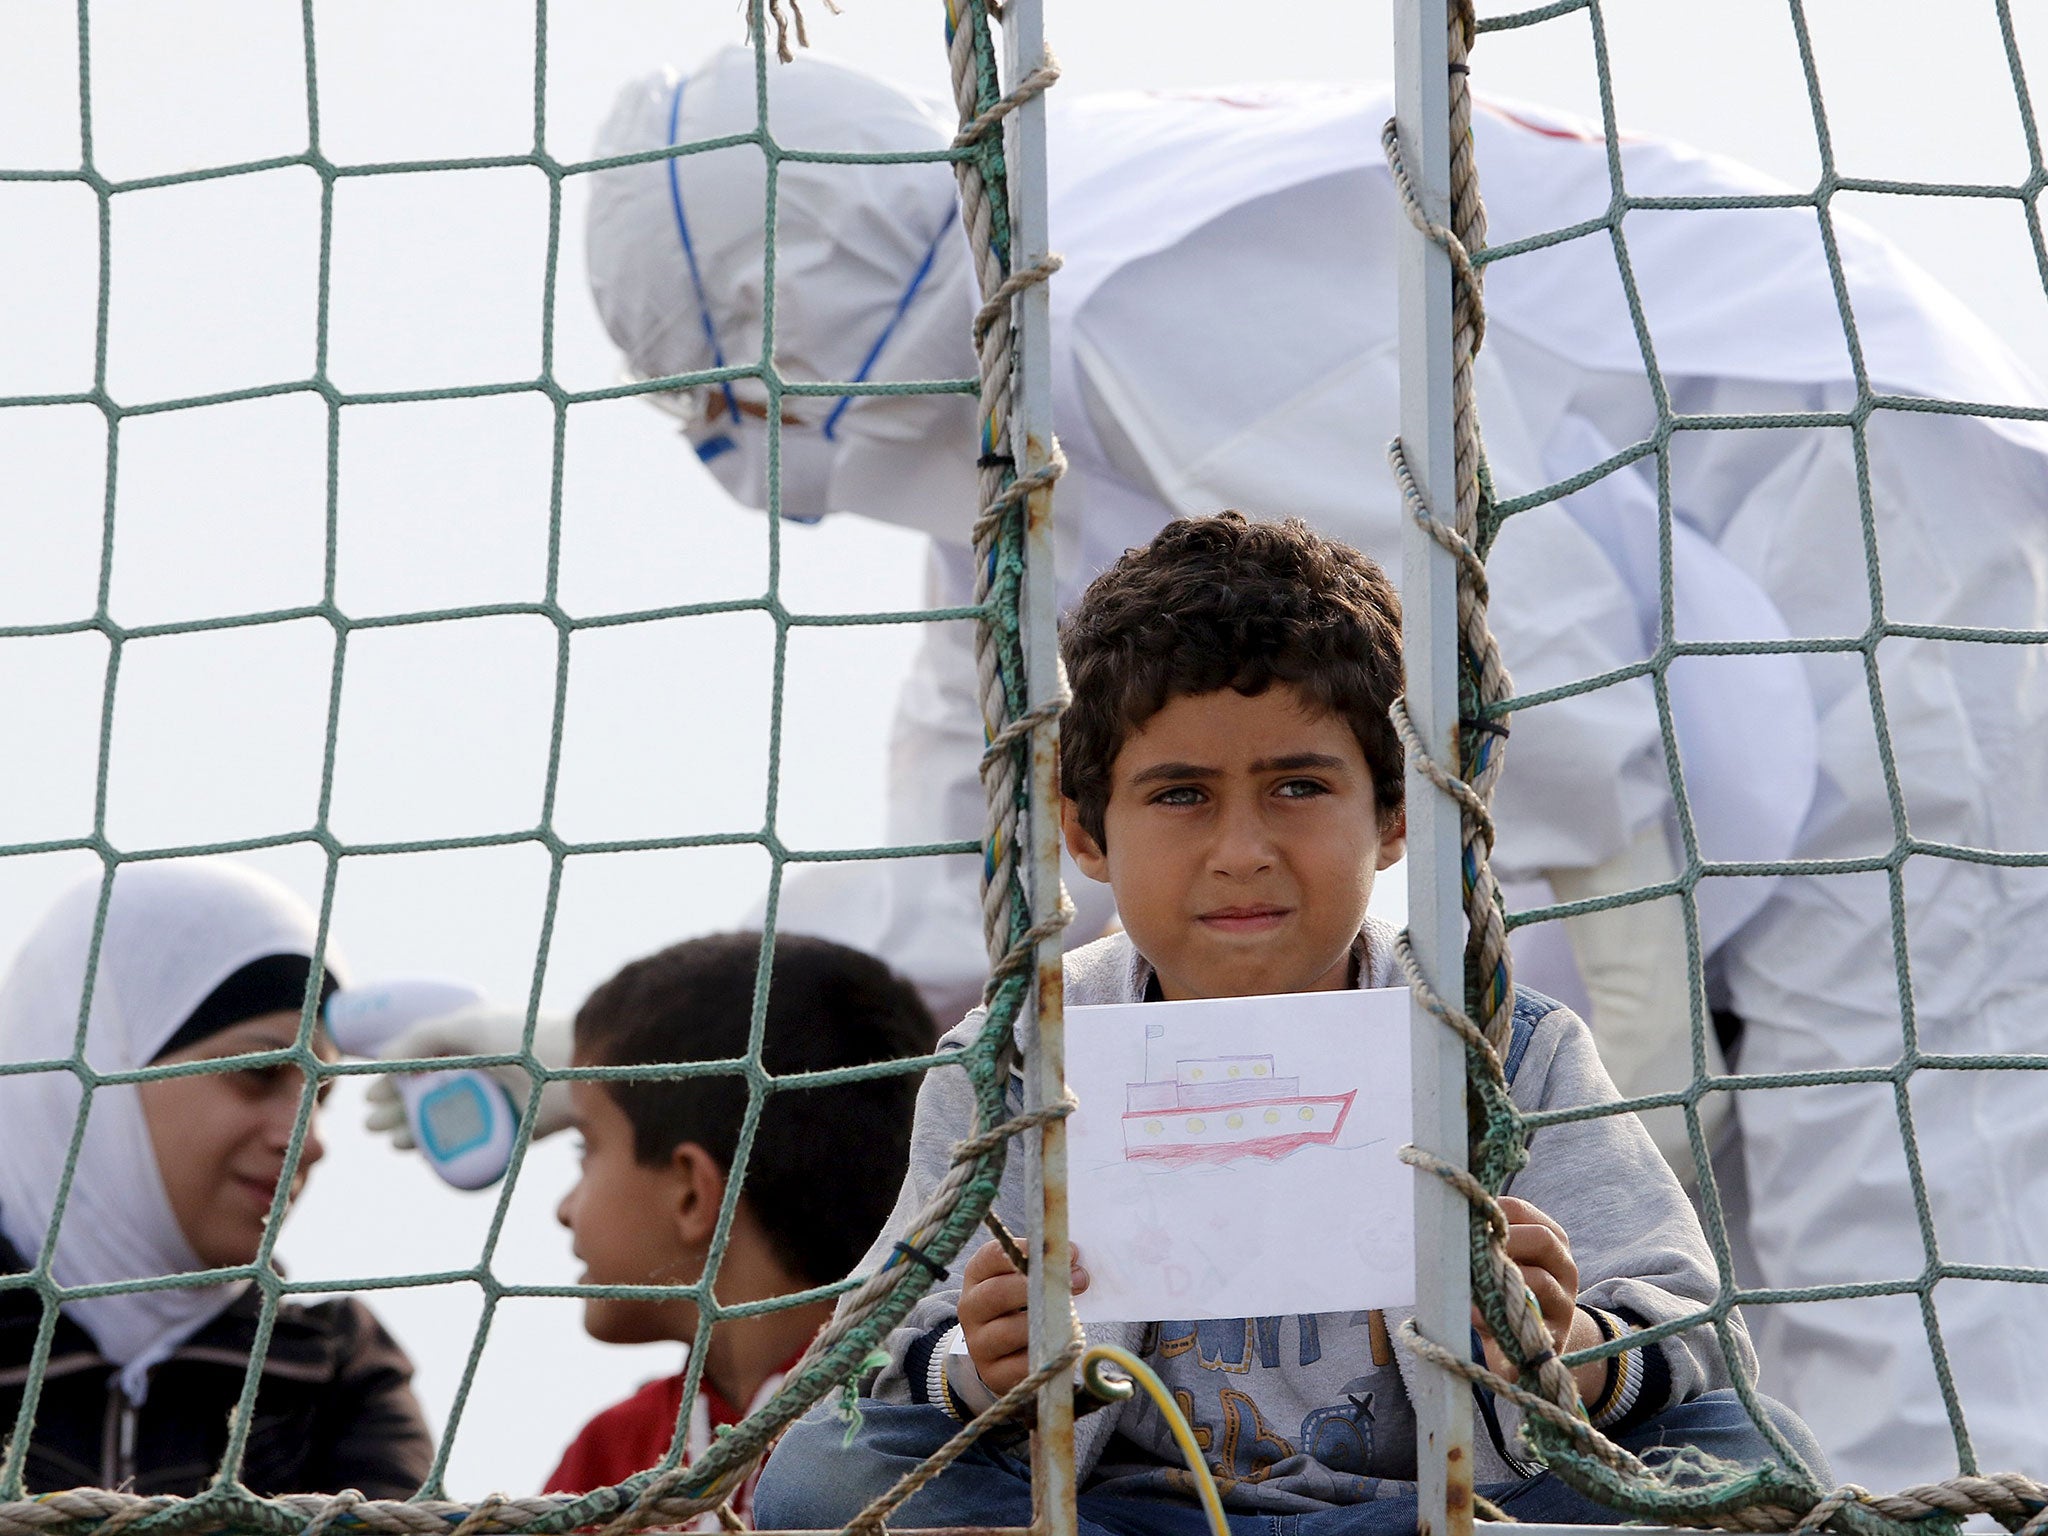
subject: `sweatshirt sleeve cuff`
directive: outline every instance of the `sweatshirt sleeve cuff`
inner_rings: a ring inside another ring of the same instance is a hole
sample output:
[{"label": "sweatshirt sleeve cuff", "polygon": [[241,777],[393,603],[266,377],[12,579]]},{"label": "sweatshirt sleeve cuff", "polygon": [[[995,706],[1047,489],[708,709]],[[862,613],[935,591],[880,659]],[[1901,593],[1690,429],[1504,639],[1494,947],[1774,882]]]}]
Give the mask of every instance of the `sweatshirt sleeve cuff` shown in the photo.
[{"label": "sweatshirt sleeve cuff", "polygon": [[997,1396],[982,1383],[969,1355],[955,1349],[962,1330],[954,1323],[932,1329],[913,1341],[905,1353],[904,1374],[913,1402],[941,1409],[956,1419],[966,1423],[993,1404]]},{"label": "sweatshirt sleeve cuff", "polygon": [[957,1324],[948,1323],[932,1328],[912,1341],[904,1353],[903,1374],[911,1401],[916,1404],[946,1407],[943,1399],[934,1393],[935,1383],[932,1368],[935,1359],[943,1360],[943,1354],[957,1328]]},{"label": "sweatshirt sleeve cuff", "polygon": [[[1614,1357],[1613,1386],[1591,1413],[1594,1426],[1611,1436],[1627,1434],[1672,1407],[1673,1375],[1662,1343],[1630,1348]],[[1642,1320],[1624,1311],[1605,1312],[1590,1308],[1608,1337],[1619,1338],[1647,1325]]]}]

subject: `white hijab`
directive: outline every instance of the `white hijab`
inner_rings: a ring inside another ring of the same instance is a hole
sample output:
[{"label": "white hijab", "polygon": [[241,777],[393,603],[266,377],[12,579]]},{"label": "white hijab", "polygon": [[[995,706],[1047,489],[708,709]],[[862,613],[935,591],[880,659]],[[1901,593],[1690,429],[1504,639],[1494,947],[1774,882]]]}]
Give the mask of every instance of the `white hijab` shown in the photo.
[{"label": "white hijab", "polygon": [[[316,919],[288,889],[245,867],[217,859],[129,864],[118,868],[105,918],[82,1057],[97,1072],[120,1072],[147,1065],[217,986],[249,962],[274,954],[313,955]],[[54,1280],[69,1288],[205,1269],[172,1214],[136,1084],[96,1088],[50,1267]],[[66,891],[25,943],[0,986],[0,1062],[66,1061],[76,1048],[84,976],[100,902],[102,879],[94,876]],[[78,1077],[63,1068],[0,1076],[0,1231],[29,1266],[40,1256],[84,1095]],[[241,1294],[247,1281],[201,1287],[133,1292],[71,1301],[64,1308],[121,1371],[121,1383],[131,1402],[143,1401],[149,1370]]]}]

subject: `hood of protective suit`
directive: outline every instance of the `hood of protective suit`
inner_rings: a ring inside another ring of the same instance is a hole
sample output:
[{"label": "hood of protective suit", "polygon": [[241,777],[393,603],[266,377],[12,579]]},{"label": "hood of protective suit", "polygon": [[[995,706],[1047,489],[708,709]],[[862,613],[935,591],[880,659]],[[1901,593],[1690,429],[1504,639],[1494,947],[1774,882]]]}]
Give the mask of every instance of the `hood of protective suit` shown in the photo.
[{"label": "hood of protective suit", "polygon": [[[129,1071],[149,1064],[216,987],[250,962],[274,954],[314,955],[317,935],[314,917],[286,887],[246,867],[220,859],[122,865],[107,904],[82,1055],[87,1065],[103,1074]],[[137,1084],[100,1085],[93,1093],[51,1265],[53,1279],[70,1288],[206,1269],[176,1222],[159,1172]],[[101,879],[95,876],[69,889],[30,936],[0,986],[0,1062],[66,1061],[76,1047],[83,986],[101,899]],[[84,1095],[78,1078],[62,1068],[0,1076],[0,1232],[31,1263],[41,1253]],[[132,1402],[144,1399],[148,1370],[229,1304],[247,1285],[238,1283],[99,1296],[70,1302],[64,1308],[121,1370],[121,1384]]]},{"label": "hood of protective suit", "polygon": [[[899,382],[972,377],[976,368],[969,337],[974,289],[951,166],[942,162],[867,165],[783,160],[776,179],[772,367],[784,382]],[[647,379],[763,363],[769,294],[765,270],[766,156],[758,144],[746,143],[596,172],[588,225],[588,262],[597,308],[633,377]],[[768,509],[771,438],[781,441],[777,511],[803,521],[844,509],[918,526],[956,528],[973,517],[975,405],[964,395],[785,397],[779,431],[766,420],[764,380],[744,378],[667,397],[706,468],[742,503]],[[783,151],[889,153],[932,151],[950,142],[951,128],[933,108],[891,85],[812,55],[766,71],[767,132]],[[599,136],[598,157],[628,155],[757,132],[760,98],[752,50],[723,48],[688,77],[665,71],[635,82],[622,93]]]}]

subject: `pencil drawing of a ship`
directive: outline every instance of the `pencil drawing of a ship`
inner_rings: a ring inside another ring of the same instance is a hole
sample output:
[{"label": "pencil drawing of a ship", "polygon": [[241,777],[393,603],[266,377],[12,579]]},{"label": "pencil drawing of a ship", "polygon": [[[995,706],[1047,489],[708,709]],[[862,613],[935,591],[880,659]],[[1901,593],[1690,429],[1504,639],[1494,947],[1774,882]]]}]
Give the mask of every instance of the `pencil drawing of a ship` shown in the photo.
[{"label": "pencil drawing of a ship", "polygon": [[1303,1094],[1298,1076],[1277,1076],[1273,1055],[1203,1057],[1175,1061],[1171,1078],[1155,1072],[1148,1057],[1157,1026],[1148,1028],[1147,1081],[1128,1084],[1124,1118],[1125,1160],[1145,1160],[1180,1166],[1228,1162],[1251,1157],[1278,1159],[1307,1146],[1333,1144],[1341,1131],[1357,1090],[1334,1094]]}]

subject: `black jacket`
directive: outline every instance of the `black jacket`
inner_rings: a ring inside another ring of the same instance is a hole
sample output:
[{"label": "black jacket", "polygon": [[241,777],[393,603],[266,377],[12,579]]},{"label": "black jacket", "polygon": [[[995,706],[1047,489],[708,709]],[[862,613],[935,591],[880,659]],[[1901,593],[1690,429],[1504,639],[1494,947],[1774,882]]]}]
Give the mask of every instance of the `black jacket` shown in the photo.
[{"label": "black jacket", "polygon": [[[258,1495],[334,1492],[352,1487],[372,1498],[405,1498],[419,1489],[432,1461],[432,1441],[410,1386],[411,1361],[360,1302],[348,1297],[308,1306],[280,1305],[256,1396],[253,1422],[240,1480]],[[150,1389],[140,1410],[129,1406],[114,1369],[81,1326],[59,1315],[24,1470],[31,1494],[89,1486],[129,1489],[140,1494],[197,1494],[210,1484],[226,1446],[230,1414],[239,1399],[260,1316],[260,1295],[248,1290],[150,1373]],[[0,1290],[0,1433],[11,1434],[20,1408],[43,1309],[33,1290]],[[0,1239],[0,1273],[18,1273],[27,1266]]]}]

